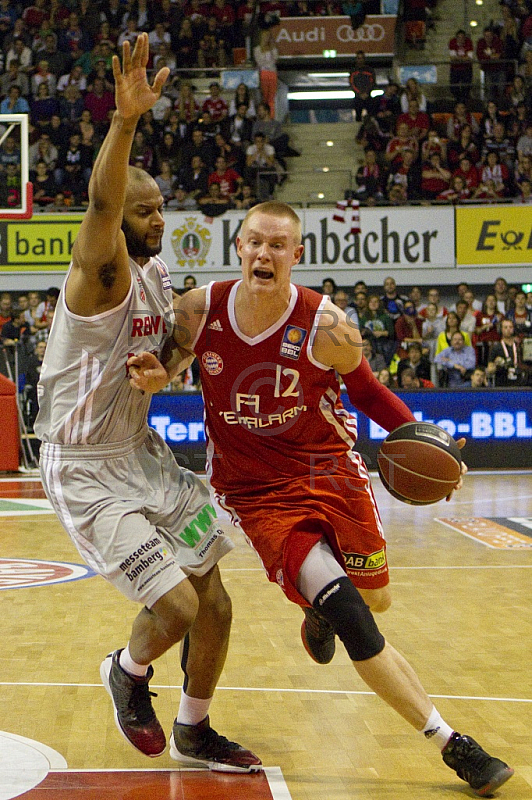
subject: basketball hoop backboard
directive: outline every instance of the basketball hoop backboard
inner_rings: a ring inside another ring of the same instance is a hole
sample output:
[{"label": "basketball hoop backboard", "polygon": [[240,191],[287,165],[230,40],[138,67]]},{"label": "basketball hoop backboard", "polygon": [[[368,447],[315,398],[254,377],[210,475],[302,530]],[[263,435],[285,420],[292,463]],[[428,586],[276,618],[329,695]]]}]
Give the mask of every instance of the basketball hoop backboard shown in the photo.
[{"label": "basketball hoop backboard", "polygon": [[33,211],[33,186],[29,179],[28,114],[2,114],[0,118],[0,149],[9,137],[15,137],[16,147],[20,156],[20,169],[16,176],[6,176],[5,173],[0,174],[0,219],[31,219]]}]

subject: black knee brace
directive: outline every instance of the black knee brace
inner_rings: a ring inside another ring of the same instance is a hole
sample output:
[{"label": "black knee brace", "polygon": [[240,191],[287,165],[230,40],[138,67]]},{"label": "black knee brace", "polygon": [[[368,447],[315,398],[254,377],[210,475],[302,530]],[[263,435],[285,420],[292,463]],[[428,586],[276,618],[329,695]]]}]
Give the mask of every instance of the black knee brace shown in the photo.
[{"label": "black knee brace", "polygon": [[382,651],[385,645],[385,640],[379,630],[370,610],[357,590],[347,576],[334,580],[322,589],[313,602],[314,608],[328,620],[346,648],[348,654],[353,661],[362,661],[373,657]]}]

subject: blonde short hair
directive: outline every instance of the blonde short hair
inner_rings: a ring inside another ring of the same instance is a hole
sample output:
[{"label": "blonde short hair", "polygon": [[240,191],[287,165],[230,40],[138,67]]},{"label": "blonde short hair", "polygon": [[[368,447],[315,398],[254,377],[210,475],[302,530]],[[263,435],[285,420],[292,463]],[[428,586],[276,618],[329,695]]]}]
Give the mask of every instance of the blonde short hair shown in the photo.
[{"label": "blonde short hair", "polygon": [[287,219],[291,222],[294,230],[294,236],[298,245],[301,243],[302,236],[301,227],[301,221],[299,217],[292,207],[285,203],[277,201],[267,201],[252,207],[246,215],[242,224],[242,230],[255,213],[261,213],[275,217]]}]

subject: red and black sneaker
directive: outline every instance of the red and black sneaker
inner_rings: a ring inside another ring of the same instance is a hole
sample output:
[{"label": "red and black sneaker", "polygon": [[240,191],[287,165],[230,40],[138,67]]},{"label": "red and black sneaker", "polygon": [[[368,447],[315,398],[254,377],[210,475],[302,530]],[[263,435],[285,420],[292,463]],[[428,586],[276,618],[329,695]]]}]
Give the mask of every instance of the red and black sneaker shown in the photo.
[{"label": "red and black sneaker", "polygon": [[156,757],[162,755],[166,748],[166,737],[154,711],[150,698],[157,695],[149,691],[149,681],[153,675],[153,667],[149,667],[146,676],[141,678],[130,675],[119,665],[120,649],[105,658],[101,665],[100,670],[101,679],[113,702],[115,713],[115,721],[119,730],[127,741],[137,750],[150,757]]},{"label": "red and black sneaker", "polygon": [[469,783],[477,796],[484,797],[489,796],[514,775],[514,770],[504,762],[487,754],[478,743],[470,737],[454,732],[442,752],[443,760],[451,769],[455,770],[459,778]]},{"label": "red and black sneaker", "polygon": [[170,741],[170,756],[175,760],[192,765],[205,764],[211,771],[249,773],[261,771],[263,767],[261,760],[249,750],[219,734],[210,725],[208,716],[197,725],[187,725],[174,722],[172,735]]},{"label": "red and black sneaker", "polygon": [[335,651],[335,633],[331,624],[318,612],[314,608],[308,607],[303,608],[305,617],[301,627],[301,636],[303,644],[307,652],[316,663],[323,664],[328,664],[333,658]]}]

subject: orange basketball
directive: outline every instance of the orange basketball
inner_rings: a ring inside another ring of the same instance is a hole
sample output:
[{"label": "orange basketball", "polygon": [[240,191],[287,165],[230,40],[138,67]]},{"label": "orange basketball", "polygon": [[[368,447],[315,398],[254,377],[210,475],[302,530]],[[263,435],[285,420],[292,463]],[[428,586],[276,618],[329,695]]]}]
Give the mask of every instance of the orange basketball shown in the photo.
[{"label": "orange basketball", "polygon": [[382,444],[377,457],[379,475],[386,489],[397,499],[412,505],[428,505],[439,501],[447,496],[459,480],[461,471],[461,458],[460,451],[455,441],[445,430],[434,424],[421,422],[411,422],[403,425],[391,432]]}]

